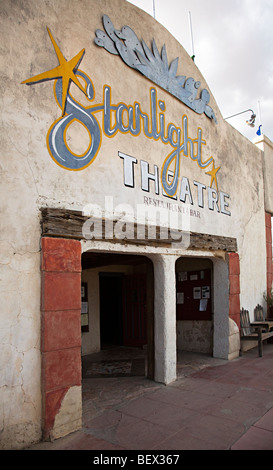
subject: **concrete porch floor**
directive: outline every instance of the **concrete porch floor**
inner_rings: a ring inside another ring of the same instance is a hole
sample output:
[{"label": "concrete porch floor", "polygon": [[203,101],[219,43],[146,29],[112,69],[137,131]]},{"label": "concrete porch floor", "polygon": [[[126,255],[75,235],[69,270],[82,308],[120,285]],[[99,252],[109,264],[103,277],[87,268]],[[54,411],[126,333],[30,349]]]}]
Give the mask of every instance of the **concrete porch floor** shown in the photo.
[{"label": "concrete porch floor", "polygon": [[[83,379],[82,387],[83,403],[83,421],[81,430],[52,442],[40,442],[28,448],[32,450],[207,450],[273,450],[273,344],[265,344],[262,358],[258,357],[257,347],[232,361],[218,359],[202,354],[183,352],[178,352],[177,380],[168,386],[156,383],[143,376]],[[96,358],[100,360],[107,355],[103,353]]]}]

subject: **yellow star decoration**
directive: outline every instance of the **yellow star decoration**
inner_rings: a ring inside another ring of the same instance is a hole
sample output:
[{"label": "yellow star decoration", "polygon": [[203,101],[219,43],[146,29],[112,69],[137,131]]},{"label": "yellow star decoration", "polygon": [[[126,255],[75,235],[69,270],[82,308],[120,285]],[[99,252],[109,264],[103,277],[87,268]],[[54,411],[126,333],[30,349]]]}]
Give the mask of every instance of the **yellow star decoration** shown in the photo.
[{"label": "yellow star decoration", "polygon": [[216,188],[218,192],[218,188],[217,179],[216,175],[220,168],[220,167],[215,168],[214,159],[213,160],[213,169],[210,171],[205,173],[211,176],[211,180],[210,187],[212,187],[213,183],[214,182],[215,182]]},{"label": "yellow star decoration", "polygon": [[53,79],[62,78],[62,117],[65,113],[65,108],[67,96],[71,81],[73,81],[80,89],[86,96],[86,92],[85,90],[76,76],[75,73],[77,70],[85,52],[85,49],[83,49],[75,56],[71,60],[67,61],[60,50],[51,33],[48,27],[47,29],[56,53],[60,65],[46,72],[37,75],[29,79],[22,82],[22,84],[26,84],[29,85],[44,81]]}]

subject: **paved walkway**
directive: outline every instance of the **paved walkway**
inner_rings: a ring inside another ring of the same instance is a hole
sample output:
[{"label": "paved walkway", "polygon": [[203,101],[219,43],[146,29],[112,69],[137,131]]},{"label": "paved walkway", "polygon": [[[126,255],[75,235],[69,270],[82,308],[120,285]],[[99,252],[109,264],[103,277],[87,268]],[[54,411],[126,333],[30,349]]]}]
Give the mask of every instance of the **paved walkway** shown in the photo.
[{"label": "paved walkway", "polygon": [[198,354],[182,353],[179,358],[178,369],[178,380],[167,386],[157,384],[143,377],[97,378],[83,380],[83,425],[81,430],[55,441],[39,443],[29,448],[35,450],[147,450],[154,451],[166,450],[273,450],[273,344],[266,344],[262,358],[258,357],[257,348],[247,352],[241,357],[232,361],[225,361]]}]

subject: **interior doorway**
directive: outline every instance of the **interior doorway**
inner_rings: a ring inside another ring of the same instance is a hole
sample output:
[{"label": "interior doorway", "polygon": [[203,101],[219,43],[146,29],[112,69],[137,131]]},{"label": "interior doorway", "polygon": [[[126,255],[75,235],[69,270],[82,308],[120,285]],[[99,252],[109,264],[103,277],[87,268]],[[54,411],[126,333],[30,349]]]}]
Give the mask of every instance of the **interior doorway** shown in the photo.
[{"label": "interior doorway", "polygon": [[109,273],[99,273],[100,308],[100,337],[101,349],[105,349],[110,345],[123,345],[123,302],[122,295],[123,275],[120,273]]}]

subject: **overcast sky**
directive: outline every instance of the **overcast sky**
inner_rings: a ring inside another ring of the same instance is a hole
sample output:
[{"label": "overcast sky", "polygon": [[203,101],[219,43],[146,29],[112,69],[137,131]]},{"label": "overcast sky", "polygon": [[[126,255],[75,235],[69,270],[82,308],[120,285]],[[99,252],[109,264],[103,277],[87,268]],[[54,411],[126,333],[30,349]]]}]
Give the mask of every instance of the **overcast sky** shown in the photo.
[{"label": "overcast sky", "polygon": [[[227,121],[252,141],[257,137],[256,132],[261,123],[263,133],[273,141],[273,0],[154,0],[155,6],[155,18],[160,23],[178,40],[190,55],[192,55],[192,45],[189,22],[189,11],[191,15],[195,62],[205,79],[217,103],[224,118],[249,109],[253,110],[257,116],[255,129],[247,126],[246,121],[251,115],[250,111]],[[153,0],[127,0],[153,16]]]}]

